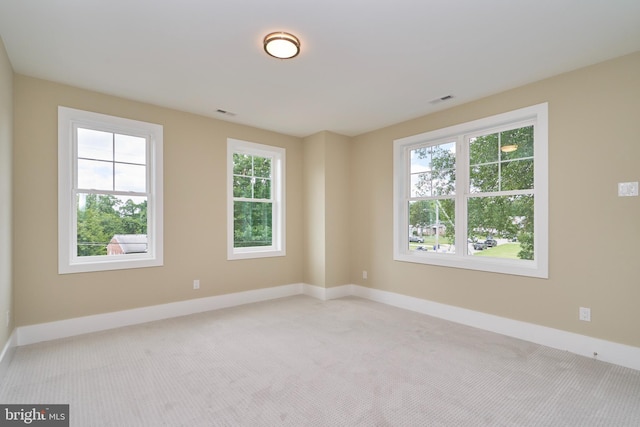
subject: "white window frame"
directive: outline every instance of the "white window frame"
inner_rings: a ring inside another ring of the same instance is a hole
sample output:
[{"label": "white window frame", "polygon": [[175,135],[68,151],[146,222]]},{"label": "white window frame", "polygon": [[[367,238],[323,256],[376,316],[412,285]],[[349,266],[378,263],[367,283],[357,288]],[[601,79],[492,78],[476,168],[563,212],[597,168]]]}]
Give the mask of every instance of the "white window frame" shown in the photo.
[{"label": "white window frame", "polygon": [[[286,212],[285,193],[285,183],[286,155],[284,148],[228,138],[227,143],[227,256],[228,260],[233,260],[286,256],[286,237],[285,216]],[[233,153],[240,153],[255,156],[272,158],[272,246],[262,246],[234,248],[234,206],[233,177]]]},{"label": "white window frame", "polygon": [[[548,103],[544,103],[437,130],[395,140],[394,147],[394,260],[408,262],[485,271],[542,278],[548,278]],[[466,201],[469,194],[469,169],[468,140],[471,135],[522,122],[534,125],[534,188],[532,192],[534,199],[534,260],[516,260],[487,257],[475,257],[467,253],[467,208]],[[410,192],[410,150],[426,145],[443,141],[456,141],[456,188],[455,193],[456,213],[455,254],[447,254],[425,251],[409,251],[409,224],[408,203]]]},{"label": "white window frame", "polygon": [[[59,106],[58,111],[58,269],[61,274],[163,266],[163,129],[161,125]],[[77,131],[78,127],[143,137],[148,141],[148,156],[147,177],[148,187],[147,210],[147,240],[148,248],[146,253],[77,257],[77,210],[76,206],[77,174]]]}]

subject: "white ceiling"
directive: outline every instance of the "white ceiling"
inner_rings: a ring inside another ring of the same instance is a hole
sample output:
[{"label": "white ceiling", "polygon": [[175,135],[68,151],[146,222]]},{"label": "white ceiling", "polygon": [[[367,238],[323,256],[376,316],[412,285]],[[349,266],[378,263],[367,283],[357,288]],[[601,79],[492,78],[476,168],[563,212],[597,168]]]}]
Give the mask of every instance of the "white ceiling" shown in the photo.
[{"label": "white ceiling", "polygon": [[[297,136],[306,136],[322,130],[353,136],[551,76],[640,50],[640,0],[197,0],[1,0],[0,5],[0,32],[15,72],[93,90]],[[302,53],[292,60],[276,60],[262,51],[262,38],[271,31],[291,31],[301,39]],[[451,94],[452,100],[435,104],[429,101]],[[237,114],[233,117],[216,112],[220,109]]]}]

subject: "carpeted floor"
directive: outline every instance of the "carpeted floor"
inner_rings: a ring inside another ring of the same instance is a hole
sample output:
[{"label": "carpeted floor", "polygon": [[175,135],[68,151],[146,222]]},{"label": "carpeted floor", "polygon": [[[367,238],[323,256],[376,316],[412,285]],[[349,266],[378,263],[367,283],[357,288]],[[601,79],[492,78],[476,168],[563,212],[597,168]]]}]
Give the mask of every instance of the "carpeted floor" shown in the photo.
[{"label": "carpeted floor", "polygon": [[353,297],[323,302],[306,296],[296,296],[18,348],[0,390],[0,403],[40,404],[69,403],[71,426],[505,426],[640,426],[640,372]]}]

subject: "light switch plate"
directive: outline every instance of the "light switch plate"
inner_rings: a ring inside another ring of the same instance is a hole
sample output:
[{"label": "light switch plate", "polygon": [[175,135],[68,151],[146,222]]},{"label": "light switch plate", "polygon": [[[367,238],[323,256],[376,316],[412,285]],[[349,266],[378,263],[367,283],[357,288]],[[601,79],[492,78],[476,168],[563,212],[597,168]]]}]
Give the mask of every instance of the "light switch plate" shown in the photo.
[{"label": "light switch plate", "polygon": [[590,322],[591,320],[591,312],[590,308],[582,307],[580,307],[579,310],[579,319],[582,321]]},{"label": "light switch plate", "polygon": [[624,182],[622,183],[618,183],[618,196],[623,197],[634,196],[638,196],[638,182]]}]

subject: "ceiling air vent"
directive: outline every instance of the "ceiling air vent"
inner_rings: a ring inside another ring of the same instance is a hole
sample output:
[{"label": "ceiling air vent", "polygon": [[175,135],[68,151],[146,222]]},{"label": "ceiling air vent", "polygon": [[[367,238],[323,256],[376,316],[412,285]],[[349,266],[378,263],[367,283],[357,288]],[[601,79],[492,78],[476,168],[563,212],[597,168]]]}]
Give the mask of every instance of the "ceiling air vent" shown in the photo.
[{"label": "ceiling air vent", "polygon": [[434,100],[429,101],[430,104],[437,104],[441,102],[446,101],[453,99],[453,95],[449,95],[451,94],[447,95],[433,99]]},{"label": "ceiling air vent", "polygon": [[220,114],[226,115],[231,117],[236,116],[236,113],[231,112],[221,109],[217,109],[216,112]]}]

